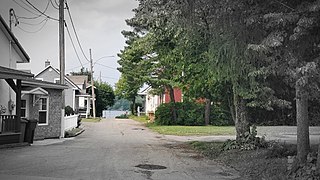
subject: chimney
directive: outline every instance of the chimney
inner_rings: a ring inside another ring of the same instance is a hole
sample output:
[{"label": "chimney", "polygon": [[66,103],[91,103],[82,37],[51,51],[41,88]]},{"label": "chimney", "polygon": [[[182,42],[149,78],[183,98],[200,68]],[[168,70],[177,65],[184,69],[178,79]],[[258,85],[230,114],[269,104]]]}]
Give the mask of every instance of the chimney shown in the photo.
[{"label": "chimney", "polygon": [[45,62],[45,68],[49,66],[50,66],[50,62],[51,61],[47,60]]}]

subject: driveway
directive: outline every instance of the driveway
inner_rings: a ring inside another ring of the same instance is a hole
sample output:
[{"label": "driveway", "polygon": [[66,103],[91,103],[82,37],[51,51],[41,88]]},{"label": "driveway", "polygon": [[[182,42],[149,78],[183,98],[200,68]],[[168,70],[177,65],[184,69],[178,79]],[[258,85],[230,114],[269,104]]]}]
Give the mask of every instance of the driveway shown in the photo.
[{"label": "driveway", "polygon": [[176,141],[157,134],[150,131],[135,121],[129,120],[116,120],[104,120],[99,123],[85,123],[86,131],[78,137],[62,141],[58,140],[35,142],[32,146],[8,149],[0,149],[0,179],[12,180],[15,179],[32,180],[45,179],[71,179],[96,180],[135,179],[139,180],[144,179],[153,180],[160,179],[189,180],[198,179],[196,180],[215,179],[219,180],[228,179],[235,179],[239,177],[235,170],[225,167],[213,161],[204,159],[195,152],[180,147],[180,143]]}]

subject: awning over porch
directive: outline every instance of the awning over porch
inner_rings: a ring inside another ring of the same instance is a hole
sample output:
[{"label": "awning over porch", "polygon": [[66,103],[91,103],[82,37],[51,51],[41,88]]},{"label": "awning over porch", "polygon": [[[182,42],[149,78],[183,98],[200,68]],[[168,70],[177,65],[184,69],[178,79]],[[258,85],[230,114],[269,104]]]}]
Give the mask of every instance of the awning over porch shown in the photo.
[{"label": "awning over porch", "polygon": [[21,79],[19,80],[31,79],[34,75],[30,73],[18,70],[5,67],[1,66],[0,67],[0,79]]}]

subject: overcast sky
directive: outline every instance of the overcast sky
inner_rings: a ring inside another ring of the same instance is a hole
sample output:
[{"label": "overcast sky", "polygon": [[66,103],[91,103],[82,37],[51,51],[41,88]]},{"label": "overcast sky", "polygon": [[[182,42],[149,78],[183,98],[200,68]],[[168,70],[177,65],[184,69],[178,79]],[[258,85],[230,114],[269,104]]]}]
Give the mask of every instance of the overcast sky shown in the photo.
[{"label": "overcast sky", "polygon": [[[132,9],[136,8],[139,3],[135,0],[115,0],[111,1],[101,0],[67,0],[75,27],[85,54],[89,59],[89,49],[91,48],[94,61],[98,60],[94,67],[94,73],[95,80],[99,78],[101,73],[102,81],[107,82],[113,86],[118,80],[120,73],[115,69],[120,65],[116,64],[118,59],[117,54],[125,47],[125,40],[120,31],[131,29],[125,24],[125,20],[134,16]],[[58,22],[53,20],[46,20],[44,16],[33,19],[26,19],[28,18],[37,17],[38,12],[29,5],[26,0],[1,0],[0,5],[0,13],[9,25],[9,9],[13,8],[18,18],[19,22],[18,26],[13,26],[13,32],[28,54],[31,59],[30,64],[23,65],[19,65],[18,68],[31,70],[35,75],[44,69],[44,62],[48,59],[54,67],[59,68]],[[65,34],[66,48],[66,73],[73,71],[80,71],[81,65],[73,48],[66,30]],[[65,18],[78,52],[81,62],[85,68],[89,68],[89,64],[82,54],[77,44],[67,10],[65,10]],[[44,11],[49,0],[27,0],[41,11]],[[50,3],[48,8],[45,13],[53,18],[58,18],[58,10],[52,7],[56,5],[55,0],[51,0],[52,4]],[[115,56],[113,57],[100,58],[105,56]]]}]

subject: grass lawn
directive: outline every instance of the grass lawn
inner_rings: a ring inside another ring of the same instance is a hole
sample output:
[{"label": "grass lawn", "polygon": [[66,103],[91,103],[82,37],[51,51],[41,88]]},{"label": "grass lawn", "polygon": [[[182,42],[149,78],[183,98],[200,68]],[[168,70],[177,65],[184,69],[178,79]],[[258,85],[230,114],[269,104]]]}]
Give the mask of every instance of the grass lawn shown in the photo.
[{"label": "grass lawn", "polygon": [[229,126],[159,126],[151,124],[146,127],[148,127],[153,130],[161,134],[170,135],[187,136],[200,135],[198,136],[209,135],[235,135],[235,127]]},{"label": "grass lawn", "polygon": [[138,116],[130,115],[129,118],[130,119],[137,121],[141,123],[147,124],[148,122],[148,117],[146,116]]},{"label": "grass lawn", "polygon": [[81,122],[89,122],[96,123],[101,121],[101,119],[99,118],[83,118],[82,117]]},{"label": "grass lawn", "polygon": [[188,136],[194,136],[199,135],[197,136],[214,135],[235,135],[235,127],[231,126],[163,126],[157,125],[153,123],[148,123],[148,121],[147,116],[140,116],[140,117],[132,115],[128,117],[131,119],[142,123],[152,130],[161,134],[169,135]]}]

